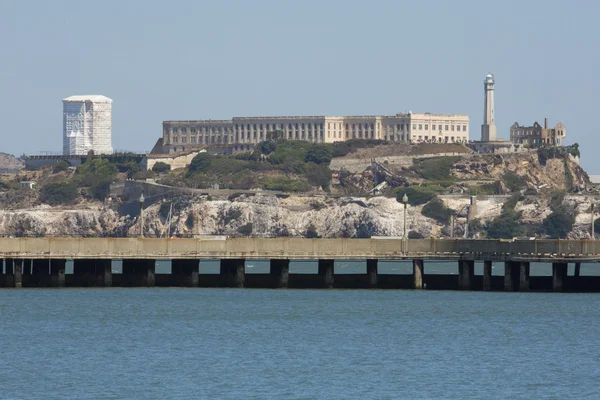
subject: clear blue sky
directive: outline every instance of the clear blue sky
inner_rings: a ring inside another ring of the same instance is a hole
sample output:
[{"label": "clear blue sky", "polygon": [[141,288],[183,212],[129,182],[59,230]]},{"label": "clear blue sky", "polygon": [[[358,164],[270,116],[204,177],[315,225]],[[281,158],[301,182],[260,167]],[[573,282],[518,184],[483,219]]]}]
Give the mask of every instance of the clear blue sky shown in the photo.
[{"label": "clear blue sky", "polygon": [[483,79],[489,71],[496,75],[496,112],[499,137],[507,138],[510,125],[515,121],[528,125],[547,116],[552,126],[560,120],[567,126],[568,143],[579,142],[583,153],[582,165],[591,173],[600,173],[600,166],[594,153],[600,144],[596,119],[600,89],[600,25],[598,21],[600,1],[507,1],[497,2],[467,1],[284,1],[153,1],[55,1],[0,0],[0,109],[2,144],[0,151],[19,155],[62,149],[62,98],[76,94],[103,94],[113,99],[113,146],[118,150],[149,151],[161,133],[161,121],[183,119],[223,119],[239,116],[294,115],[351,115],[392,114],[409,110],[416,112],[465,113],[471,117],[471,139],[479,138],[483,109]]}]

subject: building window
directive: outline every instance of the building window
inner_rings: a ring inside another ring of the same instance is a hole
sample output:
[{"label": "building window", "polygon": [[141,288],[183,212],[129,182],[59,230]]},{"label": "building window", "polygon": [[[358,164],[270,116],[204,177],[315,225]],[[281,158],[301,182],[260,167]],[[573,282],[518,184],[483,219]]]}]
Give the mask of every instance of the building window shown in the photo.
[{"label": "building window", "polygon": [[425,130],[428,130],[428,124],[425,124]]},{"label": "building window", "polygon": [[466,125],[462,125],[464,126],[462,128],[464,129],[462,129],[464,133],[465,131],[466,133]]},{"label": "building window", "polygon": [[412,127],[413,130],[416,130],[416,124],[413,124]]},{"label": "building window", "polygon": [[422,130],[422,124],[419,124],[418,127],[419,130]]},{"label": "building window", "polygon": [[173,128],[172,133],[177,133],[178,131],[178,129],[177,128]]},{"label": "building window", "polygon": [[451,125],[451,131],[454,131],[455,129],[454,125]]},{"label": "building window", "polygon": [[448,131],[449,130],[449,126],[447,125],[445,125],[445,131]]},{"label": "building window", "polygon": [[185,133],[183,134],[187,133],[187,128],[183,127],[185,128],[182,128],[182,133]]},{"label": "building window", "polygon": [[195,133],[196,132],[196,128],[192,127],[191,129],[191,133]]}]

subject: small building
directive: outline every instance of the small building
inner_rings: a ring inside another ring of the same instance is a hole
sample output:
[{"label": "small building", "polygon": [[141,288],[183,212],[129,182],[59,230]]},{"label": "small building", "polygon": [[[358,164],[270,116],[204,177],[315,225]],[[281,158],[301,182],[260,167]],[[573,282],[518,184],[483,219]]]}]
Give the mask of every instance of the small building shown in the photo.
[{"label": "small building", "polygon": [[34,189],[36,186],[36,182],[32,181],[22,181],[20,182],[20,186],[21,188],[30,189]]},{"label": "small building", "polygon": [[515,144],[528,145],[548,144],[553,145],[563,145],[563,141],[566,136],[566,127],[560,122],[553,128],[548,128],[548,119],[545,117],[543,128],[537,121],[531,126],[521,126],[516,122],[510,127],[510,141]]}]

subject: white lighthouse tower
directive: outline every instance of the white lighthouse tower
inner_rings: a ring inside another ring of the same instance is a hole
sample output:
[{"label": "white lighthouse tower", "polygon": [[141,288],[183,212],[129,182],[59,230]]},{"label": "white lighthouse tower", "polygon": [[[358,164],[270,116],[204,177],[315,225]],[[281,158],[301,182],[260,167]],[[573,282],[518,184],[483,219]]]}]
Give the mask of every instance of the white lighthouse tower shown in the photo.
[{"label": "white lighthouse tower", "polygon": [[484,82],[484,118],[481,130],[481,141],[484,142],[496,141],[495,111],[494,108],[494,92],[495,80],[493,74],[488,74]]}]

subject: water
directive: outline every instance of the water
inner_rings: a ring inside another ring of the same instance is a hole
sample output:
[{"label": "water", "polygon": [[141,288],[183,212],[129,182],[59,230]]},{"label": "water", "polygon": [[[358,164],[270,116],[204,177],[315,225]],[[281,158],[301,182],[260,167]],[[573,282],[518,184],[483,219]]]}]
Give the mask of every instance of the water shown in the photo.
[{"label": "water", "polygon": [[257,290],[201,289],[111,289],[0,289],[0,398],[5,399],[335,399],[416,399],[423,398],[468,399],[474,398],[520,399],[545,398],[565,399],[600,398],[600,294],[509,293],[354,290]]}]

